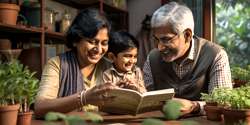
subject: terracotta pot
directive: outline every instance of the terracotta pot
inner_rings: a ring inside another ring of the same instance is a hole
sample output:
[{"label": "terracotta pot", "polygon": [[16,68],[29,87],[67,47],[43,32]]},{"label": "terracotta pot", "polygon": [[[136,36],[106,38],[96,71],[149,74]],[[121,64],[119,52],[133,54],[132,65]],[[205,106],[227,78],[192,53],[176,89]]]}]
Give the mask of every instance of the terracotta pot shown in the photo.
[{"label": "terracotta pot", "polygon": [[221,117],[222,113],[222,109],[220,107],[216,106],[209,105],[205,105],[204,108],[204,109],[206,113],[206,115],[208,120],[217,121],[221,121],[222,119],[222,115]]},{"label": "terracotta pot", "polygon": [[0,22],[3,23],[12,25],[16,25],[17,17],[18,13],[20,9],[20,7],[19,6],[15,4],[1,3],[0,4]]},{"label": "terracotta pot", "polygon": [[224,121],[225,125],[235,125],[241,123],[247,123],[243,125],[250,125],[250,109],[241,110],[233,109],[223,109]]},{"label": "terracotta pot", "polygon": [[6,50],[11,49],[11,41],[8,39],[0,39],[0,50]]},{"label": "terracotta pot", "polygon": [[17,118],[18,110],[20,106],[21,105],[17,104],[16,105],[0,106],[0,125],[16,125],[17,121]]},{"label": "terracotta pot", "polygon": [[31,125],[31,121],[33,112],[27,112],[23,113],[18,113],[17,125]]},{"label": "terracotta pot", "polygon": [[217,102],[206,102],[206,105],[213,106],[217,106],[218,105]]},{"label": "terracotta pot", "polygon": [[1,61],[5,62],[9,62],[15,59],[18,59],[19,56],[22,50],[23,49],[11,49],[9,50],[0,50],[0,57]]},{"label": "terracotta pot", "polygon": [[235,83],[233,87],[236,88],[246,84],[248,81],[246,80],[234,79],[233,82]]}]

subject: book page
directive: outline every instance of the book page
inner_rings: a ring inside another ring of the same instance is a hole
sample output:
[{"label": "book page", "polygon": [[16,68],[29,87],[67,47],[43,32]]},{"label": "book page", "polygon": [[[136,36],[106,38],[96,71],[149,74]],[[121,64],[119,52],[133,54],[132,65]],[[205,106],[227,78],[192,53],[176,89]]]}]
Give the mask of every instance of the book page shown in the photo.
[{"label": "book page", "polygon": [[139,108],[138,113],[142,113],[144,112],[156,110],[160,110],[165,102],[165,101],[173,98],[174,94],[174,89],[163,89],[165,90],[160,90],[147,92],[143,94],[143,98]]},{"label": "book page", "polygon": [[108,92],[108,96],[115,96],[114,100],[111,102],[105,103],[104,106],[101,107],[101,111],[112,113],[119,114],[130,114],[135,115],[136,113],[137,108],[141,100],[142,95],[138,92],[133,90],[127,89],[117,88],[119,89],[115,89]]}]

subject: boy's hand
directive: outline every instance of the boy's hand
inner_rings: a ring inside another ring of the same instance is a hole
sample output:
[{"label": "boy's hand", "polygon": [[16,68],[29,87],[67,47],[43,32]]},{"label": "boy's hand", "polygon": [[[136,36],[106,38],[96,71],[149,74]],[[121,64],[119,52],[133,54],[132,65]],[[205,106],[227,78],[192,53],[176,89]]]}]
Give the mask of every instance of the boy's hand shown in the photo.
[{"label": "boy's hand", "polygon": [[115,84],[118,86],[122,88],[130,89],[135,90],[141,93],[145,92],[143,91],[141,91],[139,86],[134,82],[130,81],[132,80],[124,79],[126,80],[122,80]]}]

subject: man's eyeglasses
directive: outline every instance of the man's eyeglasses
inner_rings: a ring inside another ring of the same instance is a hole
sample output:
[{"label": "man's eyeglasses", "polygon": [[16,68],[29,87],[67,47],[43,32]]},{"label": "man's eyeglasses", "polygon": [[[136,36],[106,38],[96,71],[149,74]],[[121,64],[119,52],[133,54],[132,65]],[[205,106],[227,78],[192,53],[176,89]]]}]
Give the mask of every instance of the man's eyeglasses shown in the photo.
[{"label": "man's eyeglasses", "polygon": [[180,34],[176,34],[176,35],[170,38],[165,36],[160,38],[156,37],[158,36],[153,35],[154,40],[158,42],[159,43],[168,44],[172,41],[177,38],[177,36],[181,35]]}]

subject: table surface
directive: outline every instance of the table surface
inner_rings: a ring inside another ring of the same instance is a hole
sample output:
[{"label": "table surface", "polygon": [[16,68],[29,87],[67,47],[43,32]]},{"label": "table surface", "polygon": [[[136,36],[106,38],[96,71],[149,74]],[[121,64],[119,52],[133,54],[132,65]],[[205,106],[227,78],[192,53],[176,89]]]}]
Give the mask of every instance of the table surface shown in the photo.
[{"label": "table surface", "polygon": [[[106,114],[102,113],[101,115],[103,116],[104,121],[100,123],[97,124],[100,125],[140,125],[144,119],[149,118],[156,118],[160,119],[164,121],[166,125],[182,125],[183,122],[188,121],[192,121],[196,123],[198,124],[196,125],[221,125],[222,123],[223,122],[219,122],[211,121],[206,119],[206,116],[202,116],[190,117],[181,119],[174,121],[167,121],[163,119],[163,114],[159,111],[155,111],[153,112],[149,112],[141,114],[135,116],[129,115],[118,115]],[[47,125],[44,123],[49,123],[43,120],[32,120],[32,121],[31,125]],[[80,112],[72,112],[68,114],[71,115],[69,114],[77,115],[82,115],[82,113]],[[54,124],[52,125],[64,125],[63,122],[54,122]],[[88,123],[91,125],[96,125],[93,123]]]}]

